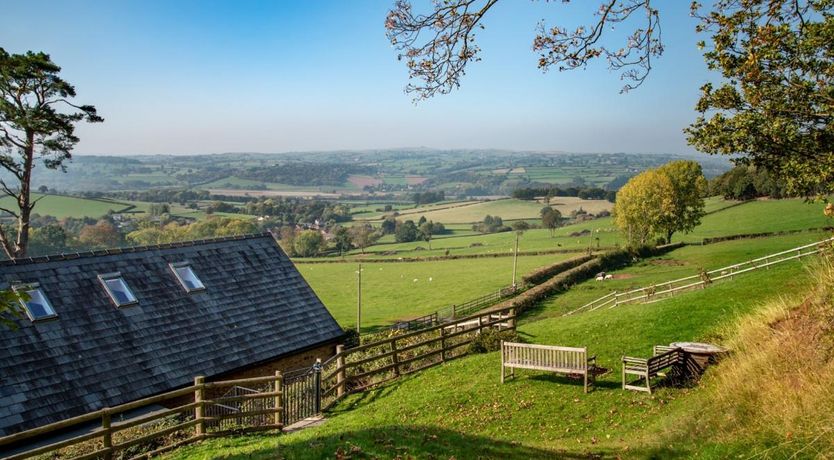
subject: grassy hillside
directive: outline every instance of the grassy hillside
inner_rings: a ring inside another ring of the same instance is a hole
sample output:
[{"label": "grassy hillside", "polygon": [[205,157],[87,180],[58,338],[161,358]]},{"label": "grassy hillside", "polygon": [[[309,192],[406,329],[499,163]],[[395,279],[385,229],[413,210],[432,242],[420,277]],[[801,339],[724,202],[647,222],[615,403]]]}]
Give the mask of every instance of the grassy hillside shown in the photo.
[{"label": "grassy hillside", "polygon": [[[512,257],[488,258],[402,263],[363,263],[363,328],[390,324],[397,320],[412,318],[433,312],[439,308],[462,302],[491,293],[512,283]],[[345,327],[355,327],[357,290],[357,263],[330,263],[326,264],[299,264],[298,269],[340,324]],[[518,268],[519,276],[536,268],[563,260],[571,255],[550,255],[519,257]]]},{"label": "grassy hillside", "polygon": [[[86,217],[97,218],[105,215],[110,211],[117,212],[123,212],[127,210],[131,207],[129,203],[114,201],[89,199],[60,195],[45,195],[33,193],[32,200],[39,199],[32,213],[43,215],[49,215],[57,218],[76,217]],[[12,209],[15,209],[16,203],[8,196],[0,198],[0,206]],[[140,207],[133,210],[144,210],[144,208]]]},{"label": "grassy hillside", "polygon": [[[499,353],[472,356],[431,369],[370,392],[349,397],[322,426],[283,436],[256,436],[214,440],[176,451],[170,458],[336,458],[351,454],[352,458],[393,458],[398,456],[450,458],[548,458],[552,457],[583,458],[590,454],[626,458],[686,458],[700,452],[705,458],[723,458],[740,447],[715,441],[710,437],[721,434],[702,426],[709,450],[690,436],[670,439],[668,434],[676,421],[697,419],[711,385],[688,389],[663,387],[652,396],[620,389],[619,359],[623,354],[647,356],[652,345],[681,340],[725,341],[726,324],[753,311],[768,300],[780,296],[802,294],[812,283],[800,264],[789,264],[767,271],[756,272],[742,279],[653,304],[628,306],[569,317],[549,318],[529,317],[519,325],[520,335],[530,342],[587,347],[610,372],[600,377],[596,391],[583,395],[580,381],[532,371],[517,371],[517,378],[503,385],[499,383]],[[721,367],[708,371],[708,376],[722,371]]]}]

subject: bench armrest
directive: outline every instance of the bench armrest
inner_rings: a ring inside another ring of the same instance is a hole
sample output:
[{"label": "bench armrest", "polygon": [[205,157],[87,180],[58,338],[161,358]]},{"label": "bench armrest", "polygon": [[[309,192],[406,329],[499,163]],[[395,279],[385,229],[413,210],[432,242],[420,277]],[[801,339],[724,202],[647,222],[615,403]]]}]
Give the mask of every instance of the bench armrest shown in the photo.
[{"label": "bench armrest", "polygon": [[647,359],[641,358],[637,358],[633,357],[623,356],[622,358],[622,362],[628,364],[637,364],[646,365],[648,361]]}]

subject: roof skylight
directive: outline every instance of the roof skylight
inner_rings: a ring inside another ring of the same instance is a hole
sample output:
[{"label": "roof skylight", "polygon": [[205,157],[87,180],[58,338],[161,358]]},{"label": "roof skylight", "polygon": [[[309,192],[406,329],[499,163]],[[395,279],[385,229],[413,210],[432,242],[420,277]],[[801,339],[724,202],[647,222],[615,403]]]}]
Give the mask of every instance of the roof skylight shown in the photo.
[{"label": "roof skylight", "polygon": [[179,282],[187,292],[191,292],[205,289],[204,285],[194,272],[188,263],[180,263],[176,264],[170,264],[171,268]]},{"label": "roof skylight", "polygon": [[99,278],[108,294],[111,298],[117,307],[119,307],[138,303],[137,299],[125,282],[120,273],[113,273],[111,274],[99,275]]},{"label": "roof skylight", "polygon": [[41,288],[36,284],[15,287],[15,292],[25,293],[29,300],[19,299],[27,315],[33,322],[57,317],[57,315]]}]

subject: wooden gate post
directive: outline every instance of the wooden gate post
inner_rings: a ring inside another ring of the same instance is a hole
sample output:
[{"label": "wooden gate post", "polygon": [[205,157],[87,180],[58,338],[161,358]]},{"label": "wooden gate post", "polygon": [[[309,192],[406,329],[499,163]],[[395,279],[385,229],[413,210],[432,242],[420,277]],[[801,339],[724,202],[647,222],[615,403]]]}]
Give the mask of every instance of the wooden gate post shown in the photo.
[{"label": "wooden gate post", "polygon": [[283,383],[283,377],[281,371],[275,371],[274,393],[277,393],[274,397],[274,419],[273,423],[281,430],[283,429],[283,396],[284,392]]},{"label": "wooden gate post", "polygon": [[345,364],[345,360],[343,354],[344,350],[344,346],[340,344],[336,348],[336,352],[338,356],[336,361],[337,371],[337,387],[336,394],[337,398],[341,398],[345,393],[345,370],[344,368]]},{"label": "wooden gate post", "polygon": [[102,411],[102,417],[101,421],[103,446],[106,451],[103,456],[105,460],[109,460],[112,459],[112,441],[111,420],[111,416],[110,409],[106,407]]},{"label": "wooden gate post", "polygon": [[196,404],[195,409],[195,420],[198,422],[195,426],[195,436],[202,437],[205,433],[204,408],[203,399],[204,401],[204,376],[196,376],[194,380],[195,390],[194,400]]}]

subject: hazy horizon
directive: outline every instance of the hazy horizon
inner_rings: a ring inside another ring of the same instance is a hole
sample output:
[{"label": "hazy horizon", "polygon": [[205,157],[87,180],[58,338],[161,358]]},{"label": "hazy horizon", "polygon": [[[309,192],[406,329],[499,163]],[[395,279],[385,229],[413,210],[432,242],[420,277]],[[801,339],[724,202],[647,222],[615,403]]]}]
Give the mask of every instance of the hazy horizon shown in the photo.
[{"label": "hazy horizon", "polygon": [[[692,153],[681,130],[694,120],[699,87],[711,78],[696,47],[695,21],[689,17],[687,2],[664,4],[662,23],[666,51],[643,86],[627,94],[619,94],[623,82],[600,62],[582,71],[541,73],[536,66],[537,55],[530,48],[538,21],[573,27],[593,21],[593,4],[499,3],[485,20],[486,29],[478,34],[483,60],[470,66],[459,91],[414,105],[403,89],[407,82],[406,69],[385,37],[384,18],[394,0],[302,4],[171,2],[121,2],[47,3],[36,1],[8,4],[0,21],[0,46],[15,54],[30,50],[47,52],[62,69],[62,76],[77,87],[79,103],[96,105],[105,123],[78,126],[78,155],[183,155],[233,151],[282,152],[396,149],[390,145],[429,145],[439,149],[497,149],[527,151]],[[428,12],[430,2],[415,2],[415,9]]]}]

